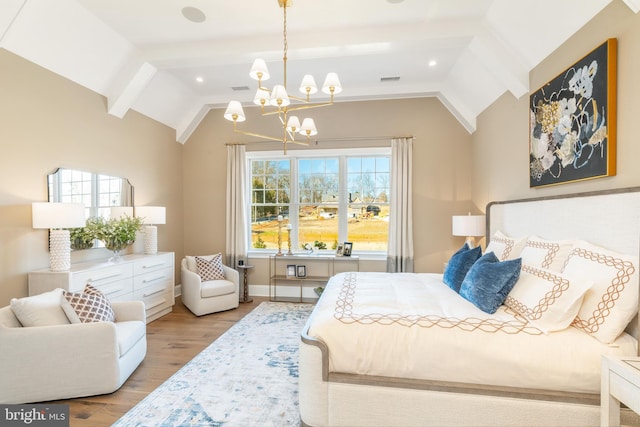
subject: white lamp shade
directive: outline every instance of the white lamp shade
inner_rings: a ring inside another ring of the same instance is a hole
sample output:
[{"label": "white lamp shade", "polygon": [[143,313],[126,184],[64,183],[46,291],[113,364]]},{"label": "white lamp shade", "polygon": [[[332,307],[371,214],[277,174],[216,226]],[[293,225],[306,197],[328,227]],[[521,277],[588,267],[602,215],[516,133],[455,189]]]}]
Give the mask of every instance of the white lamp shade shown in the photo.
[{"label": "white lamp shade", "polygon": [[299,133],[306,136],[313,136],[317,134],[318,133],[313,119],[311,118],[305,118],[302,123],[301,128]]},{"label": "white lamp shade", "polygon": [[39,229],[77,228],[86,226],[85,211],[85,204],[68,203],[32,202],[32,228]]},{"label": "white lamp shade", "polygon": [[133,217],[133,207],[127,206],[115,206],[110,208],[110,218],[117,219],[119,219],[127,217]]},{"label": "white lamp shade", "polygon": [[226,110],[224,114],[224,118],[230,121],[241,122],[245,121],[246,119],[241,103],[238,101],[230,101]]},{"label": "white lamp shade", "polygon": [[166,224],[166,208],[158,206],[141,206],[136,208],[136,217],[143,218],[143,223],[148,225],[155,224]]},{"label": "white lamp shade", "polygon": [[281,85],[277,85],[273,88],[271,96],[270,103],[273,106],[285,107],[290,105],[290,100],[286,91],[285,87]]},{"label": "white lamp shade", "polygon": [[340,82],[337,74],[333,72],[329,72],[326,77],[323,86],[322,91],[327,94],[332,94],[330,93],[337,94],[342,91],[342,86]]},{"label": "white lamp shade", "polygon": [[304,76],[300,86],[300,92],[301,92],[305,94],[309,93],[310,94],[315,94],[318,90],[314,77],[308,74]]},{"label": "white lamp shade", "polygon": [[270,76],[268,69],[264,60],[262,59],[255,59],[249,74],[252,79],[259,80],[269,80]]},{"label": "white lamp shade", "polygon": [[477,237],[485,235],[485,215],[464,215],[462,216],[452,216],[452,235],[456,236]]},{"label": "white lamp shade", "polygon": [[297,132],[300,128],[301,127],[300,122],[297,116],[290,116],[287,123],[287,130],[291,132]]},{"label": "white lamp shade", "polygon": [[267,90],[263,89],[258,89],[256,92],[254,99],[254,104],[259,105],[268,105],[270,101],[270,94]]}]

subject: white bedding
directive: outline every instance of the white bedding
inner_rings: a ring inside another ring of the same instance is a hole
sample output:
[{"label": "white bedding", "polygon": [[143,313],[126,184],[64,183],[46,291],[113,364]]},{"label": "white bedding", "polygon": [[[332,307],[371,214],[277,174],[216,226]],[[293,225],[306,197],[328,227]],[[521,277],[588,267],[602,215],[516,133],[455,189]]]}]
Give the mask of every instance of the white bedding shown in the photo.
[{"label": "white bedding", "polygon": [[369,375],[575,392],[600,393],[600,354],[635,355],[637,342],[631,335],[623,334],[613,344],[605,345],[580,330],[570,327],[563,331],[544,334],[502,305],[494,315],[486,314],[461,297],[442,282],[442,274],[394,273],[361,273],[341,273],[333,277],[327,285],[311,316],[308,335],[325,343],[329,350],[329,372]]}]

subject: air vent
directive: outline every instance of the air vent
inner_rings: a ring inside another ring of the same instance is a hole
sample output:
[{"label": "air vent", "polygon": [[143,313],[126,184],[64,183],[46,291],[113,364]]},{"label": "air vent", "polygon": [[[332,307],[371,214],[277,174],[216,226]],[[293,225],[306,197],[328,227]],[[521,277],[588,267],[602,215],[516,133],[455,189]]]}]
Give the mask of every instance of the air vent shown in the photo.
[{"label": "air vent", "polygon": [[380,78],[380,82],[388,82],[399,81],[400,79],[400,77],[399,76],[395,76],[393,77],[384,77]]},{"label": "air vent", "polygon": [[251,89],[247,86],[234,86],[236,87],[232,87],[230,88],[234,91],[247,91]]}]

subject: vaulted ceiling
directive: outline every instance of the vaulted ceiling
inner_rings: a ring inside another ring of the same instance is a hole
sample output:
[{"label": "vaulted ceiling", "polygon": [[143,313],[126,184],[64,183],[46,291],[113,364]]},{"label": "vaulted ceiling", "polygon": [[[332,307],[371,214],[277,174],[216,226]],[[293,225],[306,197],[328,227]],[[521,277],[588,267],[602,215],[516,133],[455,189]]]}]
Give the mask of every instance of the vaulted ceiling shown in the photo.
[{"label": "vaulted ceiling", "polygon": [[[287,88],[292,94],[305,74],[313,74],[320,86],[327,72],[338,72],[344,91],[336,97],[336,102],[417,97],[437,97],[471,134],[476,128],[476,117],[506,91],[518,98],[529,92],[529,72],[612,1],[624,2],[635,14],[640,10],[640,0],[296,0],[287,9]],[[176,130],[176,141],[184,143],[211,108],[225,108],[229,100],[236,99],[250,106],[258,84],[247,75],[255,57],[266,59],[271,75],[270,83],[283,81],[283,10],[275,0],[4,0],[0,1],[0,46],[108,98],[108,113],[122,118],[131,108]],[[328,97],[319,92],[318,101]]]}]

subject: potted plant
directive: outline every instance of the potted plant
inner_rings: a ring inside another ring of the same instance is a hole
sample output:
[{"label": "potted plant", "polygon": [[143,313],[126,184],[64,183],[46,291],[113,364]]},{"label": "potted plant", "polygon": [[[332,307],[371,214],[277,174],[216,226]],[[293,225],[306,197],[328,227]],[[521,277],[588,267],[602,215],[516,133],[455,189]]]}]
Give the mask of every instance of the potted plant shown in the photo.
[{"label": "potted plant", "polygon": [[133,217],[125,216],[120,218],[112,218],[108,220],[101,218],[95,218],[97,229],[97,238],[103,242],[106,248],[114,252],[114,257],[117,258],[120,251],[135,242],[136,234],[141,228],[144,219],[137,217]]}]

